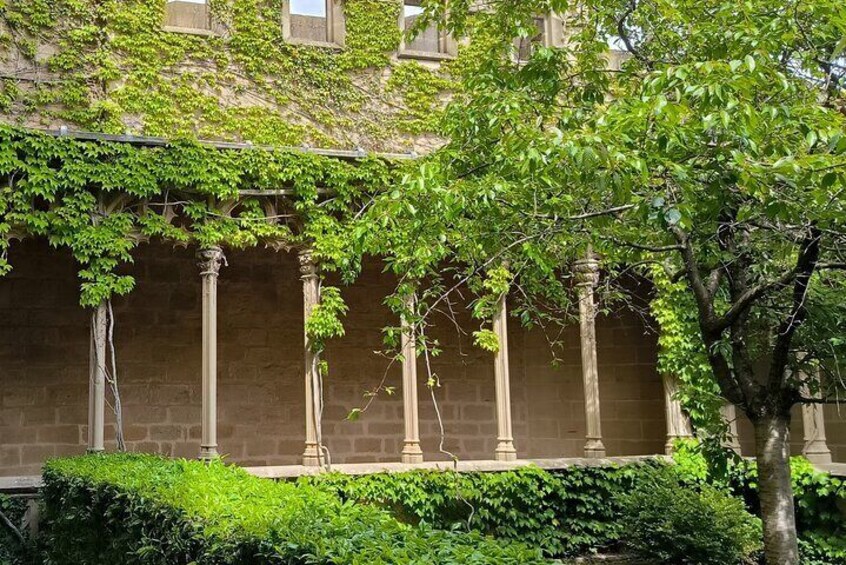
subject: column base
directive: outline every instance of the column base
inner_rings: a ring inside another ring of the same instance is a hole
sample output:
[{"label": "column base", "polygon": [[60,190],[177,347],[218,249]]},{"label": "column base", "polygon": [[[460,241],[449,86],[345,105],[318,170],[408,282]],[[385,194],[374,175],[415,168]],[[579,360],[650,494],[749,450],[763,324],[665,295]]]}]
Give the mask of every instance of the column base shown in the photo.
[{"label": "column base", "polygon": [[95,448],[97,449],[92,448],[88,448],[86,451],[87,454],[97,454],[104,453],[106,449],[102,448]]},{"label": "column base", "polygon": [[217,450],[217,446],[201,446],[199,457],[198,456],[199,460],[208,462],[209,461],[219,458],[219,455]]},{"label": "column base", "polygon": [[820,465],[832,464],[832,455],[825,442],[820,440],[807,443],[802,451],[802,455],[812,463]]},{"label": "column base", "polygon": [[691,439],[694,437],[691,435],[669,435],[665,447],[665,454],[669,456],[673,455],[675,452],[675,445],[678,440],[683,439]]},{"label": "column base", "polygon": [[513,444],[513,440],[499,440],[495,453],[495,460],[500,461],[516,461],[517,457],[516,449]]},{"label": "column base", "polygon": [[601,439],[588,439],[585,445],[584,452],[584,457],[593,459],[606,457],[606,451],[603,443]]},{"label": "column base", "polygon": [[401,462],[406,464],[421,463],[424,461],[423,454],[418,442],[414,441],[405,442],[401,455]]},{"label": "column base", "polygon": [[309,467],[317,467],[322,466],[323,462],[323,456],[322,458],[316,444],[307,444],[302,459],[302,465]]}]

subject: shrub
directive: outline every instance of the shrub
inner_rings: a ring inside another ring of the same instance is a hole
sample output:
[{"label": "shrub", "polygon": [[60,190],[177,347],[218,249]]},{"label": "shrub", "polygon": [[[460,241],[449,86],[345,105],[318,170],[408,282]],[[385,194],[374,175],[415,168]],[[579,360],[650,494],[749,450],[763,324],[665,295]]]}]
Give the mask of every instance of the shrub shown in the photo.
[{"label": "shrub", "polygon": [[[846,563],[846,521],[842,512],[846,505],[846,482],[827,473],[819,471],[804,457],[792,457],[790,462],[797,526],[803,563],[808,565]],[[691,440],[678,444],[674,458],[677,463],[675,467],[682,481],[695,486],[706,484],[727,489],[745,501],[748,510],[756,515],[761,511],[757,489],[757,467],[754,460],[742,459],[730,459],[724,474],[716,473],[709,469],[696,442]]]},{"label": "shrub", "polygon": [[3,523],[0,523],[0,564],[7,565],[25,565],[32,562],[33,547],[27,531],[23,526],[26,509],[26,502],[21,499],[0,495],[0,511],[5,516],[24,538],[23,543],[14,532]]},{"label": "shrub", "polygon": [[406,523],[427,525],[440,529],[469,529],[502,539],[522,541],[541,550],[549,557],[573,556],[615,544],[620,537],[621,497],[642,475],[665,465],[654,461],[639,464],[575,467],[549,472],[533,467],[504,472],[461,473],[425,470],[391,474],[383,473],[357,477],[335,474],[299,478],[299,484],[315,485],[338,495],[344,500],[371,503],[388,510],[398,519]]},{"label": "shrub", "polygon": [[761,546],[761,521],[747,512],[742,501],[708,485],[703,485],[699,491],[683,486],[674,470],[666,469],[654,473],[637,484],[631,493],[624,497],[625,512],[623,518],[625,542],[637,555],[663,563],[736,564],[749,559]]},{"label": "shrub", "polygon": [[240,469],[217,462],[207,465],[194,461],[166,460],[152,455],[102,455],[49,461],[44,470],[44,532],[48,561],[54,564],[109,563],[157,565],[188,564],[351,564],[539,564],[543,562],[538,551],[520,544],[500,542],[475,534],[437,531],[425,526],[406,526],[375,507],[343,502],[330,493],[304,484],[278,483],[253,477]]}]

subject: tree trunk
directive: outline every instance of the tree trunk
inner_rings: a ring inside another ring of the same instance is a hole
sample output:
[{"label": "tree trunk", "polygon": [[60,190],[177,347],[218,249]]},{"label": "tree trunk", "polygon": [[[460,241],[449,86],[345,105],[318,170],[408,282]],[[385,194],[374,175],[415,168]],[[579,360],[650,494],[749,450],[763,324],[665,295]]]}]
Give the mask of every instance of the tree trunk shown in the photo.
[{"label": "tree trunk", "polygon": [[765,560],[768,565],[795,565],[799,563],[798,548],[789,461],[789,416],[775,417],[767,416],[754,422],[755,429],[759,492],[763,525],[763,533]]}]

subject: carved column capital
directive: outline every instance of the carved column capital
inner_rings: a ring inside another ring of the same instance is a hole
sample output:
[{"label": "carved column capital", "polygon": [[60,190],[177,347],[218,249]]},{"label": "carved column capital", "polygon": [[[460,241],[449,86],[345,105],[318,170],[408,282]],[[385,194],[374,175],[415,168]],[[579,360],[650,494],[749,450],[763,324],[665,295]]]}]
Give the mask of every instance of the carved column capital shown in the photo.
[{"label": "carved column capital", "polygon": [[574,265],[574,271],[576,279],[576,285],[579,287],[595,287],[599,282],[599,262],[593,254],[589,254],[586,258],[576,261]]},{"label": "carved column capital", "polygon": [[196,256],[197,265],[200,270],[201,276],[211,276],[218,277],[220,268],[226,261],[225,256],[221,248],[216,246],[197,249]]},{"label": "carved column capital", "polygon": [[301,272],[301,279],[305,281],[305,280],[313,278],[317,276],[317,264],[314,258],[312,248],[304,248],[299,251],[298,255],[300,274]]}]

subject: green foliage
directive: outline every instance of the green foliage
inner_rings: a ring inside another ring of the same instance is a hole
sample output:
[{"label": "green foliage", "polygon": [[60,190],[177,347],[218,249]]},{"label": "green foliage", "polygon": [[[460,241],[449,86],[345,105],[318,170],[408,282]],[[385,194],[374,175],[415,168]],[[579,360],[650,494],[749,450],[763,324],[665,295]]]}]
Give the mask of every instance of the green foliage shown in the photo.
[{"label": "green foliage", "polygon": [[[846,507],[846,482],[825,472],[817,471],[809,461],[802,457],[793,457],[790,462],[794,502],[803,563],[836,563],[846,560],[846,523],[843,512]],[[698,488],[704,486],[729,492],[744,502],[751,513],[759,513],[757,468],[755,462],[743,459],[730,459],[727,470],[715,469],[695,441],[679,442],[673,457],[676,464],[673,468],[683,483]]]},{"label": "green foliage", "polygon": [[344,331],[342,320],[348,309],[341,296],[340,289],[336,287],[322,287],[320,293],[320,301],[314,308],[305,325],[306,332],[312,343],[312,352],[321,353],[325,348],[326,343],[329,339],[343,337]]},{"label": "green foliage", "polygon": [[13,498],[0,494],[0,512],[17,528],[24,538],[23,543],[4,523],[0,523],[0,562],[4,565],[35,565],[34,555],[35,551],[34,544],[30,538],[27,529],[23,527],[23,520],[26,509],[26,502],[20,498]]},{"label": "green foliage", "polygon": [[538,552],[521,544],[499,542],[474,534],[462,534],[404,525],[372,506],[344,503],[331,493],[303,484],[279,483],[250,476],[245,471],[216,462],[207,465],[198,461],[166,460],[151,455],[90,456],[48,462],[44,471],[45,535],[48,563],[123,563],[132,564],[215,563],[364,564],[368,563],[519,564],[543,563]]},{"label": "green foliage", "polygon": [[[209,4],[217,33],[211,37],[163,31],[166,0],[130,0],[122,3],[81,0],[38,1],[10,0],[0,5],[0,19],[10,27],[9,42],[0,43],[0,56],[12,57],[22,53],[55,79],[22,89],[2,87],[0,106],[9,106],[15,119],[32,113],[48,124],[59,118],[85,129],[118,133],[128,130],[155,136],[219,138],[251,141],[258,144],[298,146],[304,143],[327,147],[364,145],[393,151],[412,144],[401,132],[430,133],[436,121],[422,112],[439,104],[438,93],[450,85],[438,70],[419,66],[412,75],[390,56],[400,47],[399,0],[350,0],[344,3],[346,31],[344,47],[338,50],[285,42],[281,26],[282,0],[214,0]],[[401,76],[387,87],[381,81],[382,73],[396,66]]]},{"label": "green foliage", "polygon": [[[372,158],[353,163],[312,154],[278,150],[221,150],[187,141],[164,147],[142,147],[121,143],[87,142],[24,132],[3,126],[0,130],[0,176],[6,181],[0,191],[0,253],[7,248],[11,234],[45,237],[53,246],[69,248],[80,265],[81,305],[93,306],[112,296],[130,292],[134,279],[119,273],[119,267],[132,260],[131,252],[142,238],[152,237],[201,246],[223,245],[238,248],[260,244],[312,244],[327,269],[340,268],[353,272],[358,262],[349,259],[350,249],[339,244],[339,234],[350,213],[391,179],[389,163]],[[296,232],[294,225],[268,213],[259,199],[239,196],[240,190],[275,190],[287,186],[293,193],[278,213],[297,212],[310,222]],[[4,252],[0,254],[0,274],[10,269]],[[334,198],[327,202],[319,194],[318,188],[332,191]]]},{"label": "green foliage", "polygon": [[623,520],[626,543],[637,555],[663,563],[689,563],[723,565],[748,561],[761,547],[761,521],[746,511],[743,501],[706,484],[697,490],[684,487],[672,469],[664,469],[642,478],[624,498]]},{"label": "green foliage", "polygon": [[466,529],[504,539],[524,542],[551,557],[577,555],[614,545],[623,534],[620,521],[622,515],[621,498],[648,470],[663,465],[654,462],[622,466],[578,467],[552,472],[529,467],[513,471],[488,473],[462,473],[431,471],[416,471],[392,474],[377,474],[357,477],[335,474],[300,478],[298,484],[314,485],[340,495],[344,500],[371,503],[391,511],[398,519],[411,524],[422,524],[443,530]]}]

